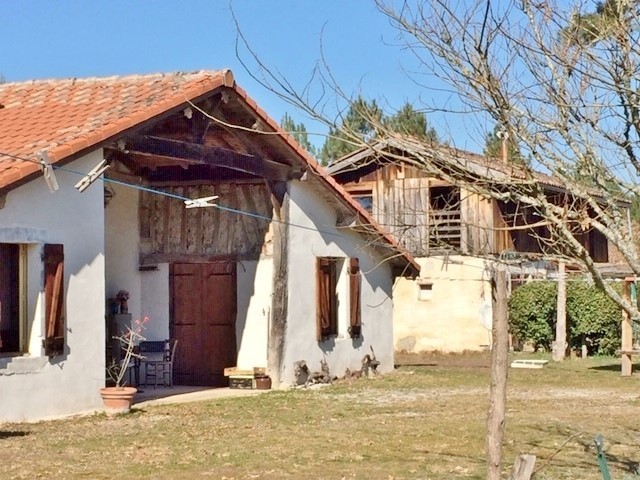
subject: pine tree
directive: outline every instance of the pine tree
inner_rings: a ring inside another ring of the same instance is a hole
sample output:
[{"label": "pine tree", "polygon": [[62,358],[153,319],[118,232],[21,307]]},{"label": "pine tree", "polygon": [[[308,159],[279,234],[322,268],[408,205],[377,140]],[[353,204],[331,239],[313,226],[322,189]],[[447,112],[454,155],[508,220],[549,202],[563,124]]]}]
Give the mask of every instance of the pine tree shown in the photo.
[{"label": "pine tree", "polygon": [[[496,125],[492,131],[488,133],[485,139],[484,155],[488,157],[502,159],[502,141],[499,135],[501,129],[499,125]],[[509,138],[507,141],[507,150],[508,160],[511,161],[521,162],[523,159],[519,146],[514,138]]]},{"label": "pine tree", "polygon": [[408,135],[424,140],[430,143],[438,143],[439,141],[436,130],[430,126],[425,114],[415,109],[411,103],[407,102],[395,114],[390,117],[385,118],[384,123],[385,127],[391,131],[396,133]]},{"label": "pine tree", "polygon": [[306,128],[303,122],[296,123],[288,113],[285,113],[281,121],[281,128],[287,132],[306,150],[315,158],[317,158],[318,150],[309,140]]},{"label": "pine tree", "polygon": [[322,148],[320,155],[323,164],[328,164],[344,156],[361,147],[362,143],[366,143],[373,139],[378,134],[377,129],[382,123],[383,114],[375,100],[368,101],[360,95],[355,101],[351,103],[344,117],[340,126],[335,128],[330,128],[329,135]]}]

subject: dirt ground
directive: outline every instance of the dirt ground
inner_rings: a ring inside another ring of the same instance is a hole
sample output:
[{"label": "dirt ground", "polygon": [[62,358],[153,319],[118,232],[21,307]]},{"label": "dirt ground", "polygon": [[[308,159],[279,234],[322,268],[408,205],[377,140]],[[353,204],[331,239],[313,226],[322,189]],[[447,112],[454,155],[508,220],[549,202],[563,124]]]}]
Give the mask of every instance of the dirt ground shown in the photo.
[{"label": "dirt ground", "polygon": [[491,363],[490,352],[473,352],[453,353],[431,352],[414,353],[396,352],[395,357],[395,363],[397,367],[407,366],[445,367],[485,368],[488,369]]}]

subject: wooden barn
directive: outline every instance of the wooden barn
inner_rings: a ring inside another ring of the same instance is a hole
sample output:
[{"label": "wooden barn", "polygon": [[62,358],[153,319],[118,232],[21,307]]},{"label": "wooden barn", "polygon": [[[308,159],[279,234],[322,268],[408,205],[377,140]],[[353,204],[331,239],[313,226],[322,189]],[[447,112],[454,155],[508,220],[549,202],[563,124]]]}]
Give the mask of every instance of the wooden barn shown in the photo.
[{"label": "wooden barn", "polygon": [[[531,208],[515,203],[488,198],[469,189],[429,174],[412,153],[417,147],[421,156],[430,156],[445,169],[459,169],[472,178],[518,179],[517,167],[479,155],[438,146],[425,154],[425,146],[409,139],[391,138],[350,154],[329,166],[329,172],[372,216],[382,227],[392,232],[399,242],[416,257],[421,266],[421,276],[414,280],[400,280],[394,294],[394,341],[396,350],[420,351],[425,350],[457,351],[483,349],[490,343],[491,305],[488,267],[492,256],[514,254],[535,258],[554,250],[545,240],[549,238],[547,227]],[[594,229],[582,231],[577,227],[582,242],[596,262],[608,262],[608,242],[602,234]],[[535,177],[551,200],[560,205],[567,200],[567,193],[556,179],[540,174]],[[546,266],[532,262],[531,269],[538,269]]]}]

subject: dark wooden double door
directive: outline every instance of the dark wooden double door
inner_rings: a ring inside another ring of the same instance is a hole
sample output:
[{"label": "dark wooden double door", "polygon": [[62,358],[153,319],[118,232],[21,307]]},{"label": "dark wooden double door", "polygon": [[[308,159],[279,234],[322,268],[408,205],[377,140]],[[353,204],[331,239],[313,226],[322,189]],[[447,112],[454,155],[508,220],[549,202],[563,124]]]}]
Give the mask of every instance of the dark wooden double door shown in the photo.
[{"label": "dark wooden double door", "polygon": [[229,383],[223,372],[224,368],[236,365],[237,355],[236,332],[236,266],[234,262],[215,262],[213,263],[175,263],[171,265],[170,282],[172,304],[171,311],[170,332],[172,337],[178,339],[178,344],[174,366],[174,383],[181,385],[208,386],[225,386]]}]

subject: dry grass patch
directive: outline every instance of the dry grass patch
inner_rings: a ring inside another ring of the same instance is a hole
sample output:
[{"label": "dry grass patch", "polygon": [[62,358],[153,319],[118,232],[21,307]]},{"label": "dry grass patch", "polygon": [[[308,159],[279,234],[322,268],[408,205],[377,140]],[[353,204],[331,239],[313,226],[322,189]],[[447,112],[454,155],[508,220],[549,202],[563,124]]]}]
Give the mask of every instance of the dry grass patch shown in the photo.
[{"label": "dry grass patch", "polygon": [[[125,478],[330,479],[440,479],[484,477],[484,431],[488,393],[489,370],[484,363],[487,355],[471,356],[426,356],[418,363],[425,366],[406,366],[382,378],[344,382],[326,388],[269,393],[261,396],[146,408],[111,420],[101,415],[59,421],[0,426],[0,461],[4,466],[3,478],[28,479],[36,478],[95,479]],[[640,439],[635,420],[640,414],[637,378],[620,378],[617,359],[574,360],[540,370],[510,370],[505,460],[510,464],[519,452],[535,453],[542,467],[535,479],[600,479],[592,440],[596,433],[603,433],[613,477],[620,479],[640,462]]]}]

